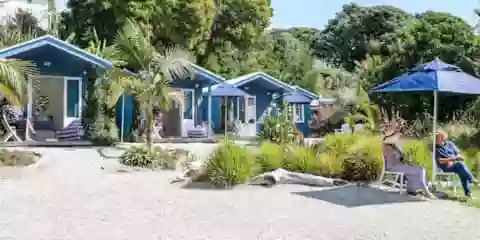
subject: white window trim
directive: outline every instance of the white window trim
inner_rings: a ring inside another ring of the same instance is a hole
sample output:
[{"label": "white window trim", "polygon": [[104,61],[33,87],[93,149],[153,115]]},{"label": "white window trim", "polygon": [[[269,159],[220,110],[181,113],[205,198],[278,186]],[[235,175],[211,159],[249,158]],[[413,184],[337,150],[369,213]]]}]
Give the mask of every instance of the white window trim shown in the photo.
[{"label": "white window trim", "polygon": [[192,112],[191,116],[193,117],[191,118],[185,118],[185,105],[182,112],[182,114],[184,119],[188,119],[193,120],[195,117],[195,90],[193,89],[182,89],[183,93],[185,94],[186,92],[190,92],[192,97],[191,102]]},{"label": "white window trim", "polygon": [[[304,123],[305,110],[304,107],[305,107],[304,104],[293,104],[293,118],[295,121],[295,123]],[[297,106],[301,107],[300,108],[300,115],[298,119],[297,117]]]}]

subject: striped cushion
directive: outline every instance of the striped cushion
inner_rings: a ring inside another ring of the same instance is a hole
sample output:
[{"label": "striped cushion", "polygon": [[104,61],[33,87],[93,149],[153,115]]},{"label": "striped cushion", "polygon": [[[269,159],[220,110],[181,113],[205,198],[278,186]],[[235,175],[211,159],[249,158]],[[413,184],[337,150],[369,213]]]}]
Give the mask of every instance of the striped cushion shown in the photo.
[{"label": "striped cushion", "polygon": [[60,140],[80,140],[83,138],[84,134],[84,129],[81,121],[79,120],[73,120],[68,126],[63,129],[57,131],[56,134],[56,138]]},{"label": "striped cushion", "polygon": [[205,128],[195,128],[187,130],[187,136],[190,138],[203,138],[207,137],[207,132]]}]

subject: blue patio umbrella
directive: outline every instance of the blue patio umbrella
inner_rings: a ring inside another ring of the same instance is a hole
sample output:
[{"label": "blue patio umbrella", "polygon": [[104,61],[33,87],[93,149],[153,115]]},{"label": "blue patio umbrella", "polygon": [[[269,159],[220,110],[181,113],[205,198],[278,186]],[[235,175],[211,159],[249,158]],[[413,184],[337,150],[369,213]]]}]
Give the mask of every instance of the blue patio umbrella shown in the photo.
[{"label": "blue patio umbrella", "polygon": [[[438,97],[438,93],[463,94],[467,94],[476,95],[480,94],[480,79],[463,72],[459,67],[448,64],[437,58],[429,63],[423,64],[392,80],[383,84],[377,86],[371,91],[376,92],[432,92],[434,97],[433,126],[433,146],[435,146],[435,136],[437,120]],[[435,151],[433,151],[433,167],[436,166],[435,155]],[[434,167],[432,171],[432,179],[435,179],[435,174],[436,168]]]},{"label": "blue patio umbrella", "polygon": [[[210,92],[208,88],[203,88],[202,91],[204,95],[215,97],[224,97],[225,99],[225,121],[225,125],[227,122],[227,117],[228,107],[227,98],[230,97],[242,97],[248,95],[247,93],[240,89],[235,87],[230,84],[226,83],[221,83],[223,84],[217,84],[210,87]],[[225,127],[225,140],[227,137],[227,127]]]},{"label": "blue patio umbrella", "polygon": [[311,99],[304,95],[296,91],[294,92],[289,93],[285,95],[284,94],[283,100],[291,104],[309,104],[311,101]]}]

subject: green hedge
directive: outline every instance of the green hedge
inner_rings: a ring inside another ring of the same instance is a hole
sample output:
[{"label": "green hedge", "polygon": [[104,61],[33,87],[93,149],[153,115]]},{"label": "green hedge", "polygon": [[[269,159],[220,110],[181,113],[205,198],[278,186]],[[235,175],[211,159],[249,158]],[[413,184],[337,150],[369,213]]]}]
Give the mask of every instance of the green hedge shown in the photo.
[{"label": "green hedge", "polygon": [[[263,142],[259,147],[259,151],[255,152],[231,143],[219,146],[206,163],[206,171],[210,181],[219,186],[230,187],[247,181],[250,176],[279,168],[283,168],[290,171],[306,173],[328,177],[339,178],[350,181],[365,181],[369,182],[377,180],[383,166],[381,137],[360,133],[354,134],[328,134],[322,144],[310,148],[289,144],[282,145],[270,142]],[[431,177],[432,164],[428,141],[422,140],[408,140],[403,145],[403,150],[406,155],[406,162],[425,167],[429,178]],[[466,162],[477,177],[480,170],[480,155],[476,149],[468,149],[461,152],[466,158]]]},{"label": "green hedge", "polygon": [[278,144],[270,142],[262,142],[257,153],[242,147],[229,143],[221,145],[212,153],[206,162],[203,170],[207,180],[219,187],[229,187],[246,182],[253,175],[279,168],[283,168],[290,171],[299,172],[330,177],[341,177],[346,180],[357,181],[372,181],[378,178],[379,170],[381,166],[381,145],[379,137],[359,134],[337,134],[335,135],[328,135],[322,145],[312,148],[289,144]]}]

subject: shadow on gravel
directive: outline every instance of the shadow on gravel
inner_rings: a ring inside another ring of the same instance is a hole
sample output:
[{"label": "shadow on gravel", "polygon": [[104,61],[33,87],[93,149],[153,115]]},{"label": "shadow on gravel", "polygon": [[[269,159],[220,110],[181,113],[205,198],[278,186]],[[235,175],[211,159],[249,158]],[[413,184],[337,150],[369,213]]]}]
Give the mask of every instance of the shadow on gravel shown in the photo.
[{"label": "shadow on gravel", "polygon": [[409,196],[401,195],[397,192],[391,192],[377,188],[369,187],[347,186],[317,191],[295,192],[293,194],[316,199],[343,206],[350,208],[372,205],[391,204],[396,203],[419,202],[423,200]]},{"label": "shadow on gravel", "polygon": [[193,181],[195,182],[189,182],[184,184],[181,188],[185,189],[200,190],[224,190],[215,187],[211,184],[207,182],[197,182]]}]

